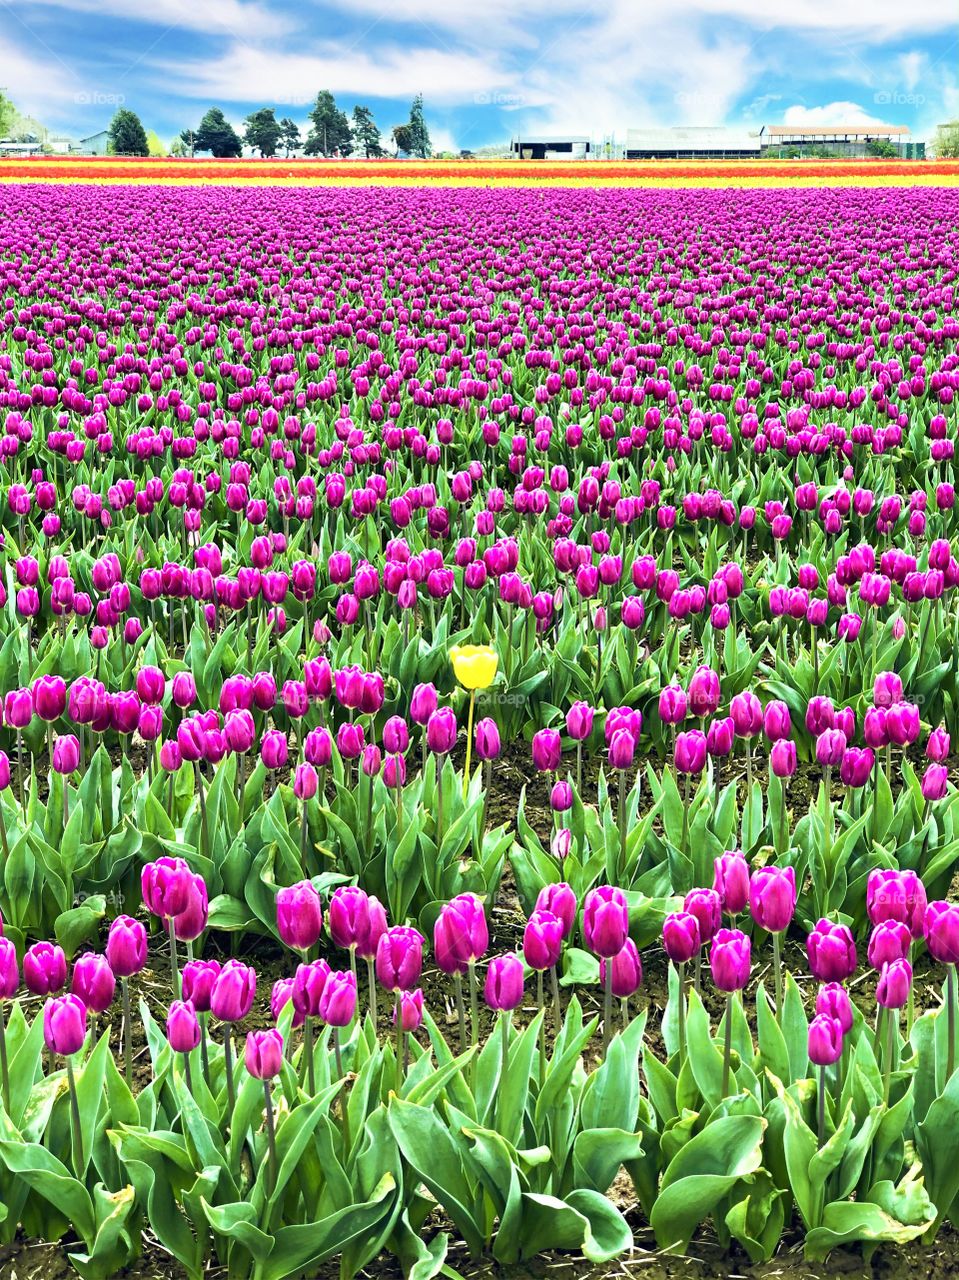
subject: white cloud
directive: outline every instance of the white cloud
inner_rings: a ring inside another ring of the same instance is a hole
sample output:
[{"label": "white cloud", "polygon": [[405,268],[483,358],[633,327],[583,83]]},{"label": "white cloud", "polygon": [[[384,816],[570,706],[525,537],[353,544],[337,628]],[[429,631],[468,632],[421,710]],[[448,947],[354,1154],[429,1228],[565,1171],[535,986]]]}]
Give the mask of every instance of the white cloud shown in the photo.
[{"label": "white cloud", "polygon": [[162,27],[170,27],[212,34],[232,34],[240,38],[259,39],[262,32],[269,32],[273,37],[292,30],[295,24],[286,17],[253,0],[151,0],[141,8],[121,0],[31,0],[29,5],[122,19],[126,22],[139,22]]},{"label": "white cloud", "polygon": [[193,99],[249,102],[252,98],[293,105],[311,103],[321,87],[339,95],[364,101],[379,98],[408,98],[419,92],[427,93],[431,103],[469,102],[470,97],[485,92],[502,80],[502,72],[488,61],[471,53],[402,46],[380,46],[373,52],[366,40],[353,47],[331,44],[296,53],[261,44],[234,43],[219,57],[154,63],[171,91]]},{"label": "white cloud", "polygon": [[809,107],[797,104],[788,107],[782,114],[782,122],[787,125],[802,126],[831,126],[883,124],[887,122],[872,114],[856,103],[845,101],[838,101],[815,107]]}]

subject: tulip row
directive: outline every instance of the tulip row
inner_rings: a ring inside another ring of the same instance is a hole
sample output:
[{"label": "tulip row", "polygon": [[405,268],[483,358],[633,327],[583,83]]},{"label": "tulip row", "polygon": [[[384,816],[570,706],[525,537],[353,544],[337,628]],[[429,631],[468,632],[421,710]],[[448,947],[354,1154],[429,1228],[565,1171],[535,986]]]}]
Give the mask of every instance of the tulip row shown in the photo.
[{"label": "tulip row", "polygon": [[[954,1097],[959,907],[927,900],[923,883],[911,873],[878,870],[868,879],[869,963],[878,973],[876,1027],[868,1027],[849,994],[858,954],[850,927],[821,919],[806,939],[809,969],[820,985],[811,1022],[778,946],[796,911],[793,868],[751,867],[740,853],[717,859],[713,889],[694,889],[662,925],[662,943],[671,965],[660,1058],[644,1035],[647,1014],[626,1012],[644,980],[628,896],[615,886],[593,889],[581,906],[566,883],[546,888],[525,926],[522,951],[487,958],[490,938],[482,903],[469,893],[442,906],[432,934],[436,963],[456,984],[461,1043],[455,1054],[428,1010],[420,984],[424,938],[412,928],[389,925],[381,904],[354,887],[337,888],[327,907],[329,939],[350,961],[343,971],[312,955],[324,936],[325,906],[310,881],[277,891],[278,935],[301,963],[271,991],[272,1029],[248,1031],[241,1064],[233,1057],[233,1034],[254,1008],[257,972],[239,960],[190,959],[180,974],[175,953],[204,885],[182,859],[166,857],[143,868],[143,901],[169,930],[174,992],[163,1035],[145,1003],[139,1008],[152,1068],[133,1093],[130,983],[148,964],[148,934],[141,920],[119,916],[111,926],[104,955],[81,955],[70,978],[62,949],[38,942],[24,955],[23,979],[30,992],[48,999],[31,1026],[16,998],[20,979],[15,946],[0,936],[0,1185],[15,1214],[0,1235],[26,1220],[52,1235],[66,1213],[84,1246],[72,1259],[83,1276],[109,1276],[136,1252],[141,1219],[190,1274],[200,1276],[212,1254],[234,1274],[286,1278],[339,1253],[343,1274],[353,1275],[385,1249],[429,1276],[443,1269],[449,1237],[418,1235],[433,1193],[474,1255],[488,1248],[499,1263],[516,1262],[545,1247],[579,1248],[596,1263],[629,1249],[632,1232],[604,1194],[624,1165],[661,1247],[680,1253],[706,1218],[723,1241],[736,1240],[755,1262],[771,1256],[793,1203],[806,1225],[806,1257],[822,1258],[839,1244],[929,1239],[953,1212],[956,1179],[946,1155],[959,1101]],[[601,1056],[589,1049],[600,1019],[586,1020],[575,995],[562,1007],[554,977],[578,925],[605,991]],[[754,959],[749,937],[735,925],[746,910],[774,946],[775,1002],[755,990],[755,1035],[746,1020],[744,998]],[[913,1013],[912,960],[922,944],[948,971],[944,1009]],[[118,977],[123,987],[123,1075],[96,1024],[111,1012]],[[713,985],[725,998],[725,1012],[714,1029],[700,994],[703,947]],[[477,965],[487,965],[482,994],[499,1023],[484,1044],[477,1019]],[[379,1040],[376,987],[392,995],[396,1044]],[[538,1009],[517,1025],[528,970],[537,974]],[[369,965],[369,1010],[358,1012],[357,958]],[[466,1034],[462,977],[469,977],[472,1031]],[[553,973],[553,1010],[544,1006],[542,977]],[[613,996],[622,1001],[623,1015],[614,1027]],[[898,1012],[908,1006],[904,1036]]]}]

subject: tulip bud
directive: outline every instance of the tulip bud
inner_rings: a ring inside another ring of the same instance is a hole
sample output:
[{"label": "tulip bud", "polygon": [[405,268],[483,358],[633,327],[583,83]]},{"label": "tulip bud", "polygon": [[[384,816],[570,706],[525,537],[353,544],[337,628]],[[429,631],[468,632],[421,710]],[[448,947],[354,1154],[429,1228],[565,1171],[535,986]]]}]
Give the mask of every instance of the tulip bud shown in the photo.
[{"label": "tulip bud", "polygon": [[812,1063],[822,1067],[831,1065],[838,1061],[842,1054],[843,1040],[843,1030],[838,1020],[826,1014],[821,1013],[812,1019],[808,1031],[808,1055]]},{"label": "tulip bud", "polygon": [[87,1009],[91,1009],[97,1014],[102,1013],[109,1007],[114,998],[116,983],[114,974],[106,958],[95,953],[88,952],[81,955],[75,962],[71,982],[71,993],[79,997]]},{"label": "tulip bud", "polygon": [[709,959],[713,980],[718,989],[727,993],[740,990],[746,985],[749,979],[751,963],[751,946],[749,938],[739,930],[719,929],[712,941]]},{"label": "tulip bud", "polygon": [[252,1007],[256,989],[256,975],[254,970],[235,959],[230,959],[223,966],[214,983],[211,995],[211,1012],[221,1022],[235,1022],[243,1020],[249,1013]]},{"label": "tulip bud", "polygon": [[49,999],[44,1006],[43,1015],[43,1032],[45,1046],[50,1053],[68,1056],[77,1052],[82,1048],[86,1035],[86,1024],[87,1010],[82,1000],[73,993],[63,996]]},{"label": "tulip bud", "polygon": [[356,1012],[357,996],[357,986],[355,973],[349,972],[331,971],[325,982],[319,1004],[319,1017],[332,1027],[345,1027],[351,1022]]},{"label": "tulip bud", "polygon": [[584,903],[583,934],[587,947],[600,957],[611,958],[621,951],[628,935],[629,922],[626,898],[621,889],[606,884],[591,890],[586,896]]},{"label": "tulip bud", "polygon": [[755,871],[750,884],[750,909],[754,919],[760,927],[771,933],[781,933],[789,927],[795,911],[796,899],[796,885],[794,868],[790,866],[783,868],[767,866]]},{"label": "tulip bud", "polygon": [[287,888],[282,888],[278,891],[276,901],[278,931],[284,944],[294,950],[306,952],[316,944],[321,934],[323,920],[322,905],[319,895],[310,881],[304,881]]},{"label": "tulip bud", "polygon": [[283,1039],[279,1031],[274,1028],[262,1031],[252,1031],[247,1034],[244,1051],[244,1060],[248,1073],[255,1078],[263,1080],[271,1079],[279,1074],[283,1059]]},{"label": "tulip bud", "polygon": [[736,851],[729,851],[714,859],[714,879],[713,890],[719,895],[724,909],[728,914],[737,915],[743,911],[749,899],[750,880],[748,863],[741,853]]},{"label": "tulip bud", "polygon": [[522,1003],[524,984],[524,964],[514,952],[494,957],[491,961],[487,972],[484,989],[484,998],[489,1008],[495,1010],[512,1011]]},{"label": "tulip bud", "polygon": [[663,943],[667,956],[676,964],[684,964],[700,952],[702,944],[698,918],[689,912],[682,911],[670,913],[665,917],[663,925]]},{"label": "tulip bud", "polygon": [[541,972],[553,967],[557,964],[561,954],[564,933],[562,921],[550,912],[536,909],[527,921],[524,931],[523,948],[525,961],[530,968]]},{"label": "tulip bud", "polygon": [[615,956],[610,959],[604,958],[600,960],[600,974],[601,984],[605,988],[608,965],[612,965],[611,984],[612,995],[624,1000],[634,994],[642,984],[642,967],[640,955],[632,938],[627,938],[622,950]]},{"label": "tulip bud", "polygon": [[851,930],[845,924],[836,924],[821,918],[807,937],[807,957],[811,973],[822,982],[845,981],[855,972],[857,961],[856,945]]},{"label": "tulip bud", "polygon": [[199,1046],[201,1039],[201,1030],[196,1010],[191,1003],[182,1000],[173,1002],[169,1007],[166,1025],[167,1038],[174,1052],[189,1053]]}]

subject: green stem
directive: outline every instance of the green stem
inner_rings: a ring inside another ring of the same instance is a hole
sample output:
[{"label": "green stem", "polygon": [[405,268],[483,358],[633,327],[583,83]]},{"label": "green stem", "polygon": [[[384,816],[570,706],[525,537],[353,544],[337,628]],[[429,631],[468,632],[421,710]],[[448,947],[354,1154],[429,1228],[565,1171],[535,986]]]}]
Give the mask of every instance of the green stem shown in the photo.
[{"label": "green stem", "polygon": [[546,1071],[545,1019],[544,1008],[544,989],[543,970],[537,970],[537,1006],[541,1018],[539,1036],[539,1083],[541,1092],[545,1083]]},{"label": "green stem", "polygon": [[275,1124],[270,1081],[264,1078],[263,1082],[264,1090],[266,1127],[268,1138],[269,1162],[268,1166],[269,1172],[268,1184],[271,1195],[276,1184],[278,1162],[276,1145]]},{"label": "green stem", "polygon": [[461,973],[456,972],[453,976],[459,1028],[461,1053],[465,1053],[467,1046],[466,1018],[462,978]]},{"label": "green stem", "polygon": [[377,1003],[376,984],[375,965],[373,956],[367,956],[366,960],[368,976],[369,988],[370,1012],[374,1029],[374,1034],[376,1033],[377,1019]]},{"label": "green stem", "polygon": [[947,1023],[948,1043],[946,1083],[951,1079],[955,1066],[957,993],[956,988],[956,967],[953,963],[947,966]]},{"label": "green stem", "polygon": [[825,1067],[821,1065],[819,1069],[818,1092],[818,1106],[817,1110],[818,1118],[818,1143],[819,1149],[823,1147],[825,1139],[825,1086],[826,1082]]},{"label": "green stem", "polygon": [[[340,1106],[344,1148],[344,1167],[346,1167],[351,1150],[351,1141],[345,1083],[340,1093]],[[333,1041],[337,1075],[339,1080],[346,1081],[343,1068],[339,1027],[333,1027]]]},{"label": "green stem", "polygon": [[82,1141],[82,1132],[72,1057],[67,1054],[66,1059],[66,1066],[71,1104],[71,1122],[75,1169],[79,1173],[85,1168]]},{"label": "green stem", "polygon": [[479,1039],[479,1023],[478,990],[475,967],[475,961],[471,960],[468,967],[468,975],[470,995],[471,1023],[471,1044],[475,1049]]},{"label": "green stem", "polygon": [[124,1062],[126,1082],[132,1094],[133,1084],[132,1024],[131,1019],[131,1007],[129,981],[128,977],[122,977],[121,983],[124,1041]]},{"label": "green stem", "polygon": [[678,1016],[680,1068],[685,1061],[686,1047],[686,1003],[685,980],[685,962],[677,964],[679,997]]},{"label": "green stem", "polygon": [[603,1033],[603,1056],[605,1061],[611,1037],[612,1023],[613,993],[612,989],[613,973],[612,958],[606,958],[605,972],[604,1010]]},{"label": "green stem", "polygon": [[9,1116],[11,1109],[11,1095],[6,1041],[5,1022],[2,1003],[0,1003],[0,1085],[2,1085],[2,1096],[4,1108]]},{"label": "green stem", "polygon": [[231,1024],[227,1023],[224,1044],[224,1062],[226,1078],[229,1115],[231,1119],[236,1109],[236,1098],[234,1077],[233,1054],[231,1032]]},{"label": "green stem", "polygon": [[306,1078],[310,1097],[315,1096],[316,1089],[314,1049],[313,1026],[312,1016],[307,1015],[304,1020],[304,1048],[306,1059]]},{"label": "green stem", "polygon": [[781,936],[778,932],[773,934],[773,959],[776,1001],[776,1010],[777,1016],[781,1022],[783,1003],[783,985],[781,963]]},{"label": "green stem", "polygon": [[559,987],[557,969],[555,965],[550,968],[550,975],[553,1004],[554,1024],[554,1035],[558,1035],[561,1025],[562,1017]]},{"label": "green stem", "polygon": [[894,1037],[898,1020],[898,1010],[890,1010],[887,1021],[883,1076],[884,1080],[884,1103],[888,1108],[889,1101],[894,1048]]},{"label": "green stem", "polygon": [[401,1093],[403,1081],[403,1038],[401,1000],[401,993],[397,992],[395,996],[395,1011],[394,1015],[395,1021],[395,1092],[398,1098]]},{"label": "green stem", "polygon": [[726,1098],[728,1094],[731,1063],[732,1039],[732,1013],[733,997],[732,993],[727,993],[726,1003],[722,1085],[722,1097]]},{"label": "green stem", "polygon": [[174,995],[177,1000],[181,1000],[181,986],[177,955],[177,944],[174,917],[167,917],[171,954],[171,967]]}]

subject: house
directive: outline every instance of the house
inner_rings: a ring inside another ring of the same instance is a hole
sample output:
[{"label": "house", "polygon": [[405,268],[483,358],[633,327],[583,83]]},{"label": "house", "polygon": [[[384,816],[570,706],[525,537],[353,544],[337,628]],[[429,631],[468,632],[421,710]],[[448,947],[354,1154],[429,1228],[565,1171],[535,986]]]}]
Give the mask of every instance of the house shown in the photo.
[{"label": "house", "polygon": [[744,129],[707,126],[682,126],[661,128],[633,128],[626,131],[626,160],[676,159],[680,160],[723,159],[758,159],[761,151],[761,137]]},{"label": "house", "polygon": [[570,135],[555,137],[548,137],[540,135],[520,135],[511,142],[511,154],[516,158],[528,160],[564,161],[589,159],[592,155],[592,140],[584,135]]},{"label": "house", "polygon": [[0,138],[0,157],[21,157],[38,156],[43,153],[43,145],[37,137],[29,138]]}]

